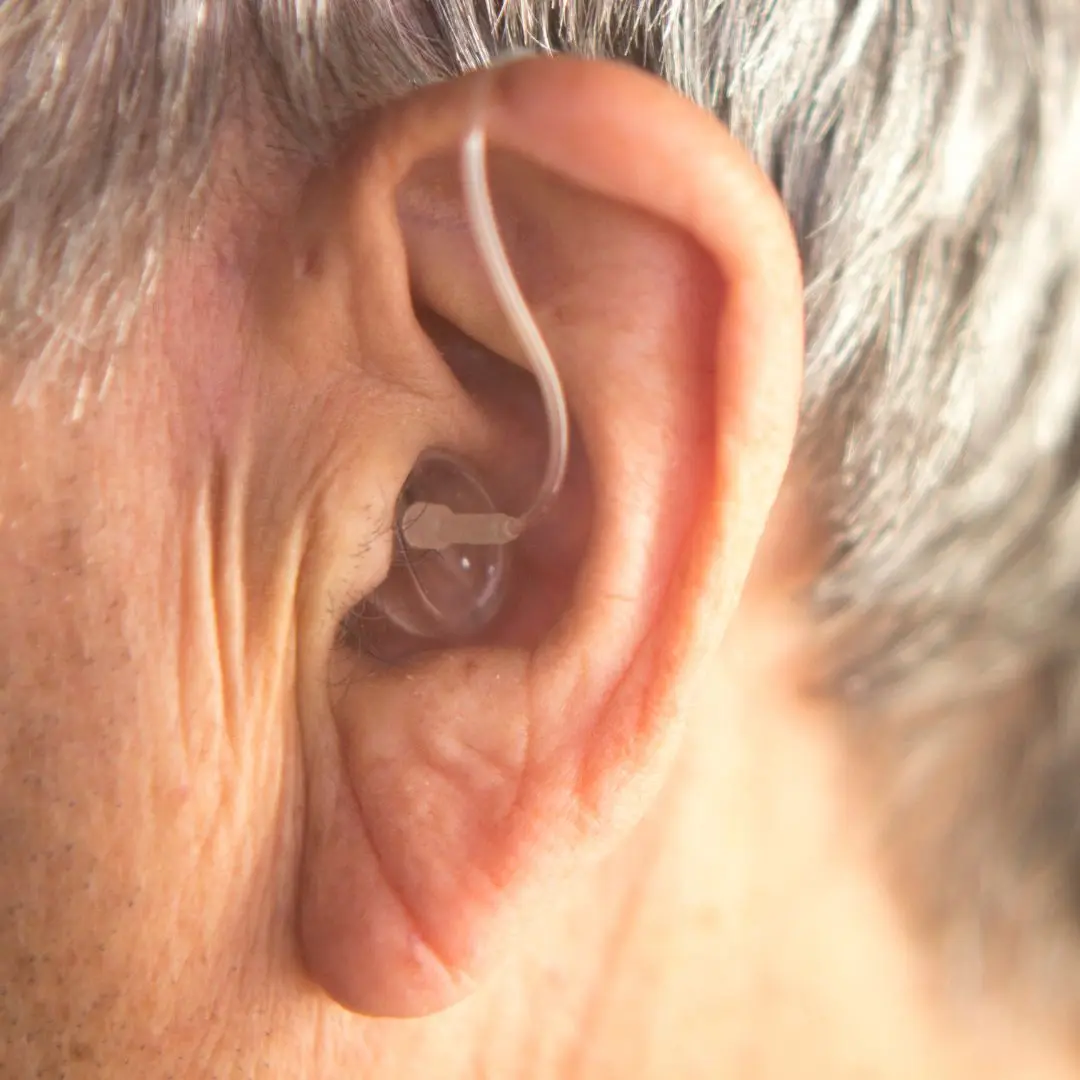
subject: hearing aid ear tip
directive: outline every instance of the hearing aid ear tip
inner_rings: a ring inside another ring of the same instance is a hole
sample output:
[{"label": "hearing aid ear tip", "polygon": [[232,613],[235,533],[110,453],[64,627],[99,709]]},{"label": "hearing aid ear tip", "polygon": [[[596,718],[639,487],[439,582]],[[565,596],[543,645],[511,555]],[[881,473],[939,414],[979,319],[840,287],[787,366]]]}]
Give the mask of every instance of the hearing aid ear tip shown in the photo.
[{"label": "hearing aid ear tip", "polygon": [[[425,455],[413,469],[399,503],[396,530],[398,540],[395,561],[387,578],[371,597],[372,604],[397,630],[412,636],[431,639],[460,639],[480,630],[498,614],[506,591],[507,557],[504,543],[492,542],[492,531],[508,518],[495,510],[490,496],[472,469],[451,454],[436,452]],[[484,543],[460,543],[453,538],[458,524],[484,531]]]}]

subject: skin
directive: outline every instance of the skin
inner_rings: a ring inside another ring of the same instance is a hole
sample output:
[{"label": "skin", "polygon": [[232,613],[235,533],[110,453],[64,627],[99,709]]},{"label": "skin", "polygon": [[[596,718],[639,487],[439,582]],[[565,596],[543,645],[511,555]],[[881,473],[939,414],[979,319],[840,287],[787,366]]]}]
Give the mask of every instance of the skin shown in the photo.
[{"label": "skin", "polygon": [[[223,192],[199,241],[174,244],[160,294],[128,347],[87,367],[112,371],[105,391],[88,382],[74,421],[72,380],[47,387],[28,405],[0,405],[0,910],[0,1074],[21,1077],[857,1077],[1067,1076],[1042,1041],[987,1006],[960,1008],[931,992],[930,965],[907,938],[885,891],[830,706],[802,694],[812,630],[795,598],[814,570],[820,546],[794,476],[782,483],[792,444],[802,358],[799,260],[776,196],[734,142],[669,91],[623,69],[569,62],[529,62],[420,93],[379,113],[329,171],[301,175],[244,159],[250,177],[274,176],[250,201]],[[339,635],[341,620],[388,572],[392,503],[418,452],[439,444],[483,462],[502,506],[532,483],[543,448],[517,351],[464,236],[452,152],[480,106],[491,134],[496,205],[514,264],[562,369],[582,446],[564,498],[520,553],[518,589],[506,617],[485,639],[381,661]],[[416,321],[414,303],[439,314],[438,349]],[[481,391],[470,401],[450,371]]]}]

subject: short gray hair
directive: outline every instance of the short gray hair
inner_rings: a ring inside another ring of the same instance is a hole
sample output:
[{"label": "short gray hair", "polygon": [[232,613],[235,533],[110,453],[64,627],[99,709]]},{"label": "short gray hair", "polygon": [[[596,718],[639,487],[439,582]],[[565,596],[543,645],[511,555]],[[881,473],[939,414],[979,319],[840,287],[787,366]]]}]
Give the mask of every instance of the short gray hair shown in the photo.
[{"label": "short gray hair", "polygon": [[656,72],[725,121],[774,180],[794,221],[805,265],[808,350],[799,457],[834,544],[812,598],[831,659],[829,686],[850,702],[848,738],[874,772],[904,909],[941,943],[969,942],[983,958],[1004,957],[1053,974],[1054,997],[1080,1015],[1080,356],[1080,84],[1080,11],[1073,0],[576,0],[270,0],[224,4],[218,0],[8,0],[0,8],[0,337],[16,352],[57,333],[79,342],[122,325],[152,282],[166,227],[206,187],[222,115],[257,96],[285,141],[318,159],[366,107],[416,86],[481,65],[510,46],[629,59]]}]

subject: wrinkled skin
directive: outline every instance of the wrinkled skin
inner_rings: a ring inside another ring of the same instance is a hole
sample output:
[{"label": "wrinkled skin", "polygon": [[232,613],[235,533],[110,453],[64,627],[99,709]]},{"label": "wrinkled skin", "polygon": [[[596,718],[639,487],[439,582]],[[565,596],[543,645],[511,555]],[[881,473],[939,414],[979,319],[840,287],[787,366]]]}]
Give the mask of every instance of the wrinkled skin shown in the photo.
[{"label": "wrinkled skin", "polygon": [[[731,220],[680,219],[660,194],[686,184],[684,160],[656,142],[657,177],[630,192],[613,110],[624,108],[644,130],[704,139],[685,105],[634,76],[526,66],[530,93],[609,110],[593,156],[525,110],[512,127],[548,149],[495,170],[516,266],[554,341],[587,454],[547,536],[535,541],[514,620],[474,649],[445,649],[387,667],[339,634],[341,619],[387,572],[392,499],[417,452],[441,442],[502,459],[509,494],[536,465],[535,408],[511,379],[477,409],[408,316],[393,253],[408,250],[413,287],[461,335],[514,359],[473,257],[463,254],[440,141],[422,135],[462,110],[452,87],[399,110],[327,176],[289,175],[252,208],[222,211],[233,248],[206,235],[172,248],[160,297],[124,350],[86,363],[109,382],[72,375],[0,415],[0,1074],[15,1077],[613,1077],[929,1077],[1055,1075],[1045,1047],[1008,1025],[954,1015],[937,997],[882,888],[830,709],[799,694],[810,629],[792,598],[814,568],[813,532],[793,478],[773,505],[790,446],[798,380],[798,300],[797,263],[767,187],[727,141],[705,147],[735,176]],[[382,236],[385,146],[418,164],[394,189],[399,247]],[[729,404],[718,406],[709,381],[718,324]],[[502,76],[508,114],[524,96],[512,73]],[[745,306],[715,304],[747,281]],[[495,119],[496,144],[523,153]]]}]

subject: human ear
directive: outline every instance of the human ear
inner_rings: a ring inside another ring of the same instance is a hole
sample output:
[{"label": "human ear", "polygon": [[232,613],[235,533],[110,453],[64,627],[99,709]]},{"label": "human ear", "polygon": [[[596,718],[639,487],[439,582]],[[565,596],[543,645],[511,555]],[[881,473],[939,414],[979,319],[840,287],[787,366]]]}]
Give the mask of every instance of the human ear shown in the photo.
[{"label": "human ear", "polygon": [[[513,424],[499,426],[500,394],[446,376],[456,340],[520,366],[523,360],[468,237],[455,170],[457,148],[480,114],[488,136],[495,207],[511,261],[562,375],[579,445],[579,482],[521,545],[505,614],[478,637],[397,650],[392,663],[371,654],[362,631],[345,644],[337,629],[357,598],[335,598],[355,554],[333,540],[333,512],[322,515],[325,539],[306,563],[299,638],[298,691],[306,779],[299,909],[300,946],[308,973],[344,1006],[373,1014],[415,1015],[445,1007],[464,995],[491,962],[513,947],[513,921],[643,813],[679,731],[679,706],[734,611],[792,449],[802,364],[801,285],[796,247],[776,193],[720,124],[647,76],[617,65],[536,58],[425,89],[382,108],[297,214],[310,272],[300,285],[329,325],[362,325],[365,364],[413,402],[393,425],[374,426],[370,454],[385,474],[355,480],[395,493],[418,456],[432,444],[471,457],[501,500],[515,499]],[[418,403],[430,388],[442,411],[474,415],[447,405],[473,388],[491,421],[443,423]],[[547,581],[544,554],[570,534],[572,559]],[[506,433],[506,452],[480,430]]]}]

